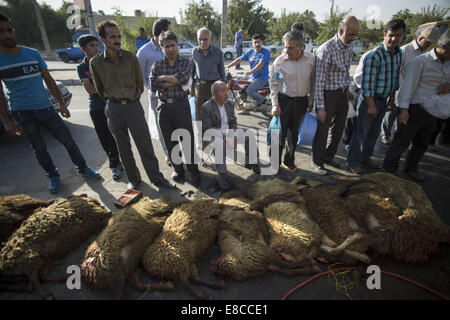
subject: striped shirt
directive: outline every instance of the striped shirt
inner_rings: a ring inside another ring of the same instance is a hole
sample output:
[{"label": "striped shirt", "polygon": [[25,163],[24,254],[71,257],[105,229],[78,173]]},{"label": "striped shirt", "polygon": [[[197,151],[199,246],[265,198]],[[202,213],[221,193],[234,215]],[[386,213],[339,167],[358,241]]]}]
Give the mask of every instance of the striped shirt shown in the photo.
[{"label": "striped shirt", "polygon": [[43,85],[43,78],[41,72],[42,69],[47,69],[47,65],[38,50],[21,45],[20,53],[16,55],[10,55],[0,54],[0,80],[5,84],[6,90],[6,96],[8,100],[9,107],[14,111],[23,110],[37,110],[47,108],[51,106],[49,96]]},{"label": "striped shirt", "polygon": [[348,87],[351,82],[351,78],[349,72],[353,55],[352,47],[345,45],[339,40],[337,34],[319,47],[316,52],[316,76],[314,100],[317,109],[325,108],[324,95],[324,90],[335,90],[342,87]]},{"label": "striped shirt", "polygon": [[402,53],[399,47],[395,48],[394,53],[391,53],[384,42],[370,51],[364,60],[362,83],[362,92],[364,97],[374,97],[376,96],[386,98],[399,88],[399,78],[402,62]]}]

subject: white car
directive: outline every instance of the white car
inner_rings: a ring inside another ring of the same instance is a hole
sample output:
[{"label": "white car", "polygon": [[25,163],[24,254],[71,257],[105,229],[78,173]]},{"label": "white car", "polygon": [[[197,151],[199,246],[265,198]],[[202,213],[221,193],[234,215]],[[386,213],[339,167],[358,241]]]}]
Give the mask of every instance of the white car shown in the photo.
[{"label": "white car", "polygon": [[197,46],[188,41],[179,41],[178,44],[179,52],[179,56],[184,56],[191,57],[192,55],[192,50]]},{"label": "white car", "polygon": [[284,47],[284,46],[283,42],[275,42],[273,43],[268,43],[263,47],[265,47],[270,50],[271,54],[276,54],[274,53],[279,52],[283,51]]},{"label": "white car", "polygon": [[[237,56],[236,47],[230,45],[225,48],[222,49],[225,61],[226,60],[231,60],[238,57]],[[243,54],[253,48],[252,46],[252,42],[250,41],[243,41]]]}]

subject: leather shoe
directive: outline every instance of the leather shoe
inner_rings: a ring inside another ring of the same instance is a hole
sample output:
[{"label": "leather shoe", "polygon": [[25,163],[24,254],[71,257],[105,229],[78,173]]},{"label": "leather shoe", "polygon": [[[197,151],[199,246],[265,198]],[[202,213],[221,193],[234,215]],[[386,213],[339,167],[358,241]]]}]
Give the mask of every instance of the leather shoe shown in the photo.
[{"label": "leather shoe", "polygon": [[176,184],[172,183],[169,181],[165,179],[163,180],[155,183],[153,184],[159,188],[176,189]]},{"label": "leather shoe", "polygon": [[219,177],[218,182],[221,189],[221,190],[226,191],[230,190],[231,187],[225,175],[219,175]]},{"label": "leather shoe", "polygon": [[185,179],[185,175],[184,171],[182,172],[178,172],[174,171],[171,176],[172,179],[177,182],[183,182]]},{"label": "leather shoe", "polygon": [[335,168],[340,168],[341,166],[342,165],[338,163],[332,159],[328,160],[326,160],[323,162],[327,165],[331,166]]},{"label": "leather shoe", "polygon": [[244,166],[248,169],[250,169],[255,173],[259,175],[260,175],[261,171],[260,166],[256,164],[249,164]]},{"label": "leather shoe", "polygon": [[404,171],[405,175],[412,179],[418,181],[418,182],[422,182],[426,179],[425,178],[420,172],[416,171]]},{"label": "leather shoe", "polygon": [[375,169],[381,169],[381,168],[380,164],[379,164],[373,160],[371,159],[367,159],[369,160],[361,161],[361,165],[362,164],[368,167]]}]

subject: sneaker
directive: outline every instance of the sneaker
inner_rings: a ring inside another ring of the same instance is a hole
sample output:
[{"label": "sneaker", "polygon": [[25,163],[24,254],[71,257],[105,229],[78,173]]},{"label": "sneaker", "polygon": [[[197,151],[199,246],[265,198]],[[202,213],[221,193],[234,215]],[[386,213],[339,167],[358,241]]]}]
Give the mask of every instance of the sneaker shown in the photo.
[{"label": "sneaker", "polygon": [[59,187],[61,183],[60,182],[60,178],[57,176],[53,176],[55,177],[50,178],[50,183],[48,188],[49,192],[53,194],[57,192],[57,190]]},{"label": "sneaker", "polygon": [[348,168],[350,173],[352,173],[354,175],[359,175],[363,172],[361,168],[358,166],[354,167],[350,167]]},{"label": "sneaker", "polygon": [[141,180],[139,180],[135,182],[129,182],[127,185],[127,189],[130,190],[135,189],[136,191],[139,184],[140,184]]},{"label": "sneaker", "polygon": [[96,171],[91,169],[88,167],[84,168],[86,169],[79,170],[79,174],[86,177],[93,178],[91,179],[96,179],[100,178],[100,173]]},{"label": "sneaker", "polygon": [[341,166],[342,165],[338,163],[332,159],[330,160],[325,160],[324,162],[325,164],[336,168],[340,168]]},{"label": "sneaker", "polygon": [[311,164],[313,171],[317,174],[322,175],[326,175],[328,172],[324,167],[323,165],[318,165],[313,162],[311,162]]},{"label": "sneaker", "polygon": [[389,138],[383,137],[381,137],[381,142],[386,145],[390,145],[390,143],[391,143]]},{"label": "sneaker", "polygon": [[248,115],[251,113],[249,111],[244,109],[244,110],[239,111],[238,114],[241,115]]},{"label": "sneaker", "polygon": [[419,182],[423,182],[425,179],[425,177],[418,171],[404,171],[404,174],[410,178]]},{"label": "sneaker", "polygon": [[112,178],[115,180],[119,180],[121,176],[121,171],[119,166],[117,167],[112,169]]},{"label": "sneaker", "polygon": [[369,160],[361,161],[361,165],[362,164],[368,167],[375,169],[381,169],[381,168],[380,164],[379,164],[372,159],[367,159]]}]

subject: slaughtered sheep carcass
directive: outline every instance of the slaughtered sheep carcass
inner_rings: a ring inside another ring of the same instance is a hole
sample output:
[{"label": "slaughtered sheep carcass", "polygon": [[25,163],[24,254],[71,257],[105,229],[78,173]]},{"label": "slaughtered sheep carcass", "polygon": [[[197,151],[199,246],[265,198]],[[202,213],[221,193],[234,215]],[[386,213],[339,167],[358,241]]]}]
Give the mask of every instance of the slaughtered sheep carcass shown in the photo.
[{"label": "slaughtered sheep carcass", "polygon": [[55,201],[53,200],[44,201],[22,194],[17,195],[1,196],[0,199],[0,246],[9,239],[10,236],[20,227],[21,223],[31,215],[37,209],[41,207],[47,207]]},{"label": "slaughtered sheep carcass", "polygon": [[386,191],[401,211],[398,222],[394,231],[394,234],[389,251],[389,256],[399,261],[409,263],[422,263],[428,261],[430,257],[434,255],[438,252],[440,243],[450,243],[450,227],[444,223],[440,219],[433,209],[432,205],[420,186],[413,182],[385,173],[376,173],[363,176],[364,180],[370,181],[378,185]]},{"label": "slaughtered sheep carcass", "polygon": [[171,282],[152,285],[142,284],[139,279],[138,267],[147,248],[161,232],[167,218],[179,203],[166,198],[154,200],[144,197],[140,201],[117,212],[96,240],[88,247],[81,265],[82,279],[89,287],[97,289],[107,289],[121,297],[122,289],[127,279],[137,290],[169,290],[174,288]]},{"label": "slaughtered sheep carcass", "polygon": [[209,298],[206,294],[196,289],[191,285],[190,281],[215,289],[222,289],[223,285],[207,283],[199,278],[197,264],[202,256],[214,243],[217,238],[219,223],[218,217],[222,210],[223,205],[219,204],[211,199],[204,199],[202,200],[195,200],[185,204],[175,209],[171,216],[165,222],[162,233],[146,251],[143,258],[143,264],[146,271],[151,277],[177,281],[197,297],[201,299]]},{"label": "slaughtered sheep carcass", "polygon": [[274,270],[287,275],[293,275],[306,273],[317,272],[317,269],[296,265],[285,261],[271,248],[267,245],[266,240],[268,237],[268,229],[263,216],[261,213],[251,210],[247,204],[251,201],[245,198],[241,195],[235,193],[236,198],[227,198],[230,194],[226,194],[218,201],[226,205],[220,217],[221,224],[219,234],[219,244],[221,251],[221,256],[211,263],[211,271],[217,276],[223,278],[231,278],[237,280],[241,280],[262,275],[268,270]]},{"label": "slaughtered sheep carcass", "polygon": [[111,213],[105,210],[96,200],[83,196],[74,196],[66,199],[57,199],[48,207],[39,209],[24,222],[14,233],[5,245],[0,253],[0,274],[13,276],[24,275],[29,276],[34,288],[45,298],[53,298],[52,294],[46,293],[39,279],[48,280],[47,275],[54,262],[64,258],[69,253],[80,245],[89,237],[102,229],[111,217]]}]

